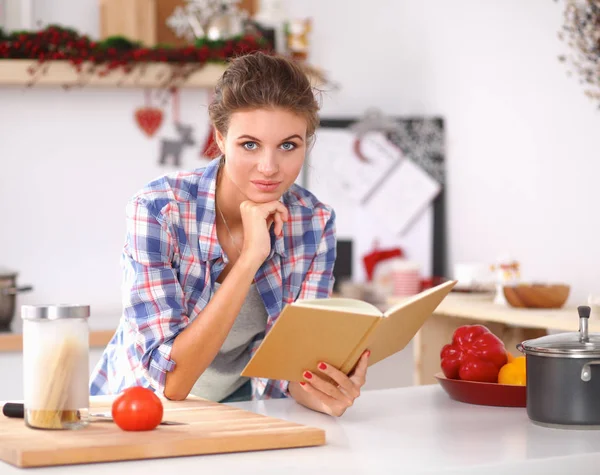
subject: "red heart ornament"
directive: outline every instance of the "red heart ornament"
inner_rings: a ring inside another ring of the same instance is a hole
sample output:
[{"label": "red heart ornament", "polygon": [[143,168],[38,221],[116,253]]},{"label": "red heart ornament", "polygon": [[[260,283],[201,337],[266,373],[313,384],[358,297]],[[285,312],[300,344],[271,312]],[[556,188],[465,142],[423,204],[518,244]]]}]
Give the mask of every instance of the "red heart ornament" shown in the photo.
[{"label": "red heart ornament", "polygon": [[160,109],[151,107],[144,107],[136,110],[135,115],[136,121],[138,125],[144,132],[148,137],[152,137],[154,135],[161,125],[163,120],[163,113]]}]

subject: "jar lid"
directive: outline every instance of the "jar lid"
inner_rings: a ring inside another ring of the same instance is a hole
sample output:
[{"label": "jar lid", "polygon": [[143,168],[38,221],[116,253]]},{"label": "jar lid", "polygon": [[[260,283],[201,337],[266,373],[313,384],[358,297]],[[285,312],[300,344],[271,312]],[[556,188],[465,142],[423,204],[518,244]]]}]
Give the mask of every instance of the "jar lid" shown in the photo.
[{"label": "jar lid", "polygon": [[589,334],[587,340],[583,340],[580,332],[569,332],[545,336],[523,342],[518,346],[522,347],[526,354],[531,354],[543,356],[554,356],[589,357],[596,357],[600,356],[600,334]]},{"label": "jar lid", "polygon": [[90,305],[66,304],[57,304],[55,305],[23,305],[21,308],[21,318],[25,320],[54,320],[66,318],[88,318],[90,315]]}]

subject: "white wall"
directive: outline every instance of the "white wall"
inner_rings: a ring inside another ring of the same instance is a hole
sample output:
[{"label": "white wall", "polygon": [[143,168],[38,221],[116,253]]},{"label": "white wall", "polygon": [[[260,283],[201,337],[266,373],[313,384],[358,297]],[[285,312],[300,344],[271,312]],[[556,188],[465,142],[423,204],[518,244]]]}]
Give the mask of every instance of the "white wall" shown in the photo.
[{"label": "white wall", "polygon": [[293,15],[314,17],[312,61],[328,70],[343,89],[326,97],[323,112],[328,115],[355,115],[374,105],[390,115],[441,114],[446,119],[447,135],[449,251],[452,262],[479,260],[489,262],[507,251],[522,262],[525,278],[567,281],[573,285],[570,304],[581,304],[590,292],[600,293],[600,259],[597,180],[600,173],[600,111],[584,95],[578,80],[567,77],[565,66],[556,59],[567,47],[556,38],[562,23],[563,3],[544,0],[423,0],[417,1],[375,0],[351,7],[343,0],[287,2]]},{"label": "white wall", "polygon": [[[148,139],[136,126],[133,117],[135,108],[144,104],[142,91],[82,89],[65,92],[61,90],[36,88],[27,91],[12,88],[0,90],[0,151],[3,167],[0,177],[0,204],[2,219],[0,238],[0,265],[20,271],[19,283],[34,285],[35,292],[21,295],[20,302],[83,302],[91,304],[94,314],[120,313],[120,254],[124,238],[124,206],[129,197],[149,180],[175,168],[158,166],[159,138]],[[195,138],[201,145],[207,132],[206,109],[206,93],[196,91],[182,93],[181,121],[196,124]],[[185,149],[182,166],[186,168],[196,167],[206,162],[199,157],[199,147]],[[157,136],[175,136],[168,109],[163,128]]]},{"label": "white wall", "polygon": [[[566,281],[574,285],[571,304],[582,303],[589,292],[600,292],[600,255],[596,181],[600,175],[600,112],[584,95],[578,80],[567,77],[565,66],[556,59],[566,48],[556,37],[562,21],[563,4],[544,0],[420,0],[377,0],[355,5],[343,0],[286,2],[290,15],[313,17],[311,62],[326,69],[342,90],[325,95],[323,113],[327,116],[357,116],[373,105],[392,115],[444,115],[447,127],[449,252],[452,261],[493,260],[499,253],[510,252],[523,263],[525,277]],[[118,312],[120,270],[117,263],[124,233],[123,211],[127,198],[149,179],[167,170],[156,166],[157,139],[146,140],[132,122],[133,108],[143,104],[142,91],[90,90],[75,91],[0,89],[0,216],[0,264],[21,271],[20,283],[32,283],[37,291],[21,298],[19,303],[64,300],[90,302],[97,313]],[[45,22],[62,21],[94,35],[97,31],[97,0],[34,1],[37,16]],[[197,140],[203,141],[206,124],[204,92],[185,92],[182,118],[197,124]],[[184,168],[200,165],[197,148],[187,153]]]}]

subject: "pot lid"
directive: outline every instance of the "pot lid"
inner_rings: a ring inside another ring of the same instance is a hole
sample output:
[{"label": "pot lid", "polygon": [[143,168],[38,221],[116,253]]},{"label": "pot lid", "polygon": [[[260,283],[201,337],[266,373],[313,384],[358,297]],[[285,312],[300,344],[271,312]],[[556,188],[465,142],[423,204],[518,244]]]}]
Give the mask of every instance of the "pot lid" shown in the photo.
[{"label": "pot lid", "polygon": [[594,357],[600,355],[600,334],[589,334],[588,341],[581,341],[581,336],[580,332],[571,332],[545,336],[530,340],[524,341],[521,345],[525,353],[540,354],[551,354],[567,356]]},{"label": "pot lid", "polygon": [[12,270],[2,267],[0,267],[0,278],[15,278],[18,274],[18,273]]},{"label": "pot lid", "polygon": [[596,333],[588,334],[588,321],[590,313],[590,307],[584,306],[578,307],[580,324],[578,332],[568,332],[545,336],[522,342],[518,347],[522,352],[545,356],[595,357],[600,356],[600,334]]}]

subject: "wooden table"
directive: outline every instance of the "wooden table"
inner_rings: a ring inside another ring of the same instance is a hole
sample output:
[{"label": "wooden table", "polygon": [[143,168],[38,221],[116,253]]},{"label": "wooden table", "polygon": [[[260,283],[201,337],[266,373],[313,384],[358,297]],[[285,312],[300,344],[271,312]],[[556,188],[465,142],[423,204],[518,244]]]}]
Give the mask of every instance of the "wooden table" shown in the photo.
[{"label": "wooden table", "polygon": [[[508,350],[514,355],[519,354],[515,346],[522,341],[546,335],[550,332],[567,332],[578,331],[579,321],[577,308],[549,309],[523,309],[493,304],[493,294],[464,294],[451,292],[438,307],[413,339],[414,373],[414,385],[435,384],[434,374],[440,371],[440,352],[444,344],[451,342],[453,332],[462,325],[480,323],[486,326],[505,343]],[[600,319],[592,316],[589,323],[589,332],[600,332]],[[391,306],[400,300],[391,298],[388,302]]]}]

